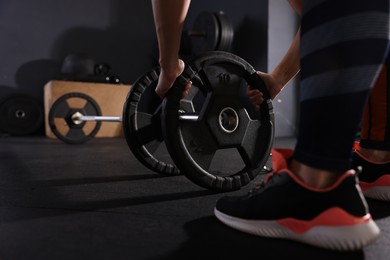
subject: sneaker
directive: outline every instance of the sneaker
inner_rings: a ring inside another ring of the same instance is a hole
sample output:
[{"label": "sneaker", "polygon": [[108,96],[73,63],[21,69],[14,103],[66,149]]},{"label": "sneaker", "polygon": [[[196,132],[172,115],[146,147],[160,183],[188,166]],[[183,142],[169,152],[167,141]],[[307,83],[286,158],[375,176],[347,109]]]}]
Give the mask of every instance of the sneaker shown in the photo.
[{"label": "sneaker", "polygon": [[287,168],[286,155],[285,151],[281,153],[274,149],[271,156],[280,162],[274,164],[275,172],[268,175],[264,182],[246,195],[235,197],[224,197],[218,200],[214,212],[216,217],[226,225],[246,233],[266,237],[289,239],[327,249],[345,251],[356,250],[360,249],[376,240],[380,233],[379,229],[369,213],[367,204],[357,182],[357,178],[354,170],[350,170],[344,173],[334,185],[325,189],[316,189],[308,186],[299,179]]},{"label": "sneaker", "polygon": [[353,168],[363,167],[359,175],[359,184],[362,190],[365,197],[385,201],[390,201],[390,162],[383,163],[379,163],[371,161],[358,152],[356,149],[353,155]]}]

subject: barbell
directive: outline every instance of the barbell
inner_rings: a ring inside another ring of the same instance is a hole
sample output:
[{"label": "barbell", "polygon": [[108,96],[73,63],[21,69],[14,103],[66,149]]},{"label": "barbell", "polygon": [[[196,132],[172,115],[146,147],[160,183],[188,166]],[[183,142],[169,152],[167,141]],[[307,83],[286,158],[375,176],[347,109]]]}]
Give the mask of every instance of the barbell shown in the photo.
[{"label": "barbell", "polygon": [[[264,83],[251,65],[243,59],[231,53],[219,51],[211,51],[198,56],[188,61],[185,68],[162,101],[155,92],[160,71],[158,67],[144,74],[135,81],[125,100],[122,116],[116,117],[102,116],[98,107],[92,99],[80,93],[67,94],[59,98],[53,105],[49,114],[49,122],[54,134],[60,139],[69,143],[77,143],[75,139],[86,141],[96,134],[102,121],[122,122],[126,141],[132,153],[142,164],[156,172],[166,175],[174,175],[183,174],[199,186],[219,192],[236,190],[247,184],[263,170],[269,158],[274,138],[274,117],[271,99]],[[250,102],[245,90],[248,85],[261,91],[265,100],[257,111]],[[69,129],[66,135],[58,136],[59,131],[52,127],[57,118],[69,125]],[[156,157],[156,151],[164,145],[172,161]],[[82,98],[86,101],[77,107],[70,107],[66,101],[70,98]],[[191,81],[191,87],[183,98],[184,87]],[[96,123],[85,133],[85,128],[87,123]]]}]

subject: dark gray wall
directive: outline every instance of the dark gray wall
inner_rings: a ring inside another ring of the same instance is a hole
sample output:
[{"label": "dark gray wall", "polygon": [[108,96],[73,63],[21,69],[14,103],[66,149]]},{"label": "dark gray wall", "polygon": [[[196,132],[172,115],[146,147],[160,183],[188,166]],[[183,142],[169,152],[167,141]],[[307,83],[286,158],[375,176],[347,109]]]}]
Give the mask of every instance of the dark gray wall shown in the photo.
[{"label": "dark gray wall", "polygon": [[125,82],[129,82],[138,74],[144,71],[150,64],[149,51],[152,46],[154,38],[150,1],[140,0],[135,1],[119,0],[60,0],[56,1],[48,0],[1,0],[0,5],[0,90],[3,95],[7,92],[28,93],[41,98],[43,93],[42,87],[48,80],[59,77],[60,68],[63,59],[68,53],[81,52],[91,55],[96,61],[109,63],[114,71],[118,73]]},{"label": "dark gray wall", "polygon": [[[90,55],[98,62],[107,62],[123,82],[131,84],[135,79],[154,65],[155,59],[155,35],[150,0],[16,0],[0,0],[0,98],[16,93],[26,93],[42,99],[44,85],[47,81],[61,77],[60,70],[64,57],[70,53],[82,52]],[[235,29],[235,38],[233,52],[241,56],[257,68],[263,70],[267,70],[267,16],[268,0],[255,0],[235,1],[219,0],[207,1],[193,0],[187,19],[187,27],[190,27],[196,16],[202,11],[224,11],[232,21]]]}]

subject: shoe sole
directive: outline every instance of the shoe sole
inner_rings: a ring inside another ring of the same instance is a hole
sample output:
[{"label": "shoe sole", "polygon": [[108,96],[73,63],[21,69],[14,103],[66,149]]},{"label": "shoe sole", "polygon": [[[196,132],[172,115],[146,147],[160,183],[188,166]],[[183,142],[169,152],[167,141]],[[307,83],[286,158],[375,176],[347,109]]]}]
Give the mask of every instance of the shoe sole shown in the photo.
[{"label": "shoe sole", "polygon": [[375,182],[369,183],[361,181],[360,180],[359,185],[365,197],[384,201],[390,201],[390,174],[387,174],[382,176],[377,180]]},{"label": "shoe sole", "polygon": [[215,209],[214,212],[216,217],[223,223],[230,227],[249,234],[265,237],[289,239],[314,246],[332,250],[343,251],[350,251],[362,249],[365,246],[373,242],[379,237],[380,231],[378,227],[369,215],[368,220],[358,224],[342,226],[343,225],[315,225],[303,232],[297,232],[297,229],[301,228],[297,225],[288,227],[279,220],[250,220],[229,216]]}]

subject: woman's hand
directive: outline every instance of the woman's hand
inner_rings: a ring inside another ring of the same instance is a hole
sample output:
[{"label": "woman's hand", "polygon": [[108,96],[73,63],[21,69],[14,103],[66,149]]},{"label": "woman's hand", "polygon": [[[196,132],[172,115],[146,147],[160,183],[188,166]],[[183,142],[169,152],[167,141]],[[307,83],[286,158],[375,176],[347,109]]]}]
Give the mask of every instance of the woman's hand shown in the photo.
[{"label": "woman's hand", "polygon": [[[269,92],[271,99],[273,100],[277,95],[282,90],[283,86],[272,74],[266,73],[257,70],[257,74],[261,77],[265,84]],[[258,110],[262,102],[264,101],[263,94],[260,90],[256,89],[251,89],[249,85],[248,84],[246,92],[248,96],[251,103],[255,106],[256,110]]]},{"label": "woman's hand", "polygon": [[184,60],[179,59],[177,63],[172,65],[161,65],[161,69],[158,81],[158,83],[155,90],[156,94],[162,99],[164,98],[166,94],[170,89],[178,76],[184,71],[185,65],[183,61]]},{"label": "woman's hand", "polygon": [[[180,59],[179,58],[177,65],[175,66],[171,66],[161,67],[160,75],[159,76],[158,83],[155,90],[156,94],[162,99],[164,98],[166,94],[170,89],[173,85],[176,79],[184,70],[185,66],[184,62]],[[188,94],[188,92],[192,85],[193,84],[190,80],[183,91],[183,97]]]}]

